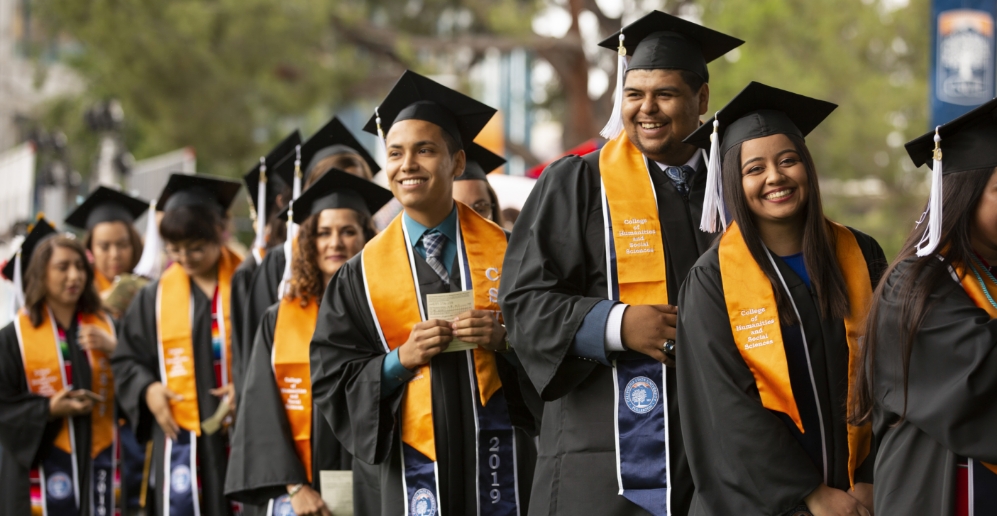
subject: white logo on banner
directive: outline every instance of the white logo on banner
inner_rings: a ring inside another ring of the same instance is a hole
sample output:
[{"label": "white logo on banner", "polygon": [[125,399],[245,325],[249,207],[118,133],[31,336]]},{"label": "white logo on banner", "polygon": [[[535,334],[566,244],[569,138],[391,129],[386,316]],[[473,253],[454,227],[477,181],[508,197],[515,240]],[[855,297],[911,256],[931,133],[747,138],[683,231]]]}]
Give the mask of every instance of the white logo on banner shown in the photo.
[{"label": "white logo on banner", "polygon": [[948,103],[960,105],[976,105],[991,100],[994,76],[993,64],[994,60],[991,43],[994,32],[994,19],[988,12],[966,9],[956,9],[941,13],[938,18],[936,73],[936,81],[935,88],[938,99]]}]

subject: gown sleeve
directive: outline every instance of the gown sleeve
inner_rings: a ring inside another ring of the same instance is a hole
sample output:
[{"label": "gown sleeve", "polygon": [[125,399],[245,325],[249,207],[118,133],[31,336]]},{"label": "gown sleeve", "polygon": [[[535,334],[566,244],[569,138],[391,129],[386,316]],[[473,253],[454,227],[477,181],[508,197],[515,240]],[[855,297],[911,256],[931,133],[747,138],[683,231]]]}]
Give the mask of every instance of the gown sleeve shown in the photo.
[{"label": "gown sleeve", "polygon": [[[701,266],[703,258],[691,271],[680,292],[680,318],[678,326],[678,339],[687,343],[676,355],[682,435],[697,437],[684,440],[699,502],[707,507],[710,514],[782,514],[797,505],[824,481],[806,453],[779,418],[762,405],[754,377],[735,345],[727,313],[719,271]],[[716,256],[715,247],[702,257]]]},{"label": "gown sleeve", "polygon": [[577,335],[590,310],[606,298],[586,297],[588,287],[599,282],[595,277],[604,270],[603,223],[601,213],[600,186],[598,176],[581,157],[570,156],[551,164],[534,187],[515,225],[503,264],[503,276],[500,288],[500,304],[505,317],[510,340],[531,380],[544,400],[551,401],[567,394],[590,374],[598,362],[579,358],[571,353]]},{"label": "gown sleeve", "polygon": [[145,404],[145,391],[150,384],[159,381],[159,371],[155,309],[157,282],[153,282],[143,288],[134,299],[120,323],[117,347],[111,359],[112,370],[114,374],[117,403],[125,413],[135,432],[136,438],[141,442],[148,440],[155,420]]},{"label": "gown sleeve", "polygon": [[[945,274],[931,293],[925,318],[911,346],[905,418],[954,454],[997,464],[997,440],[980,437],[991,434],[997,426],[997,336],[997,319],[991,319],[986,311],[976,306],[963,289],[949,274]],[[877,352],[876,393],[882,393],[881,402],[893,414],[904,414],[905,404],[899,347],[900,341],[891,342],[881,339]],[[896,288],[896,278],[901,271],[895,269],[884,289],[880,310],[878,333],[881,337],[898,335],[901,298]],[[977,281],[971,274],[965,281]],[[933,267],[946,267],[941,261]],[[885,367],[892,363],[897,367]]]},{"label": "gown sleeve", "polygon": [[238,404],[237,422],[231,440],[231,447],[225,484],[225,494],[236,501],[259,505],[264,504],[270,499],[286,494],[286,486],[292,484],[307,483],[307,474],[294,446],[293,436],[275,380],[271,362],[271,356],[277,310],[273,307],[264,314],[247,364],[243,399],[252,402]]},{"label": "gown sleeve", "polygon": [[231,307],[230,316],[231,320],[232,372],[232,379],[238,396],[242,394],[245,372],[249,358],[255,334],[246,328],[246,317],[250,284],[254,273],[257,269],[254,258],[251,254],[238,267],[232,277],[230,299]]},{"label": "gown sleeve", "polygon": [[256,269],[249,284],[244,315],[245,320],[242,327],[243,334],[249,336],[255,336],[261,319],[268,308],[278,301],[277,296],[278,287],[283,275],[285,263],[283,246],[270,247],[260,265]]},{"label": "gown sleeve", "polygon": [[24,468],[30,468],[43,444],[52,441],[57,434],[61,421],[49,423],[49,403],[48,398],[31,393],[27,389],[22,359],[13,322],[0,330],[0,446]]},{"label": "gown sleeve", "polygon": [[397,435],[396,417],[404,388],[382,399],[381,392],[382,364],[386,353],[378,337],[368,310],[361,269],[361,255],[358,254],[341,268],[329,282],[319,311],[317,325],[311,344],[311,362],[313,402],[323,415],[344,447],[355,457],[369,464],[378,464],[385,461]]}]

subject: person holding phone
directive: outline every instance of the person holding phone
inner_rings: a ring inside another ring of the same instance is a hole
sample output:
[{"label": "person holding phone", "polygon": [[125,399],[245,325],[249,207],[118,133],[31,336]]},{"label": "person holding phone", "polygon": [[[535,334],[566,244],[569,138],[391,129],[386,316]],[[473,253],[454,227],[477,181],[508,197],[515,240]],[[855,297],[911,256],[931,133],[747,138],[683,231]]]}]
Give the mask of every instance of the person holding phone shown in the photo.
[{"label": "person holding phone", "polygon": [[7,278],[24,277],[24,306],[10,324],[0,330],[0,451],[0,514],[90,515],[115,513],[113,490],[117,433],[114,406],[114,382],[109,360],[117,343],[111,318],[101,311],[100,299],[93,285],[94,275],[83,246],[77,240],[58,234],[44,219],[38,220],[16,256],[2,271]]}]

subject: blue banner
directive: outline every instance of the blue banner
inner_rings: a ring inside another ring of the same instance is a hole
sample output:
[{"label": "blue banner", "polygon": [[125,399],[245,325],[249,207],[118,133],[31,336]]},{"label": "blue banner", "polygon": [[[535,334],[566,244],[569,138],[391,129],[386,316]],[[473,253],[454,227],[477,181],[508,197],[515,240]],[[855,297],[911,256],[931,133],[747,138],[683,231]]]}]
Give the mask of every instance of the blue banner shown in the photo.
[{"label": "blue banner", "polygon": [[932,11],[932,36],[933,47],[930,75],[931,127],[944,124],[995,97],[995,48],[994,25],[997,14],[997,3],[993,0],[933,0]]}]

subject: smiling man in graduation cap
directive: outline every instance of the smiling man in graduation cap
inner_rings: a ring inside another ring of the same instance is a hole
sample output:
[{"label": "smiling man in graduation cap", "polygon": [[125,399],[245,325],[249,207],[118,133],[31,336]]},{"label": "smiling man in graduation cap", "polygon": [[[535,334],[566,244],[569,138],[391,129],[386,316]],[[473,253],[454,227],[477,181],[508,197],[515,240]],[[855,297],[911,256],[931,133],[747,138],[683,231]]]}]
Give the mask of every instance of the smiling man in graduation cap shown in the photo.
[{"label": "smiling man in graduation cap", "polygon": [[[291,199],[295,199],[307,188],[331,169],[335,168],[368,180],[381,169],[376,161],[347,128],[338,117],[334,117],[301,145],[294,146],[290,154],[282,158],[274,168],[269,170],[268,176],[277,178],[292,187]],[[266,254],[251,281],[241,330],[252,340],[264,312],[278,301],[278,290],[283,279],[291,274],[287,259],[294,241],[292,227],[288,227],[287,241],[283,242],[282,249],[272,249]]]},{"label": "smiling man in graduation cap", "polygon": [[603,134],[610,140],[601,150],[582,157],[570,156],[552,163],[542,175],[523,209],[510,240],[500,298],[513,345],[546,404],[531,509],[533,515],[606,514],[610,515],[687,514],[693,490],[679,426],[674,369],[662,365],[674,351],[678,290],[688,271],[708,246],[712,235],[699,230],[706,180],[706,153],[682,141],[700,125],[699,116],[707,112],[709,93],[707,63],[744,43],[740,40],[655,10],[600,44],[618,51],[620,67],[614,113]]},{"label": "smiling man in graduation cap", "polygon": [[[529,485],[533,465],[528,434],[533,420],[518,394],[518,377],[507,355],[505,332],[498,319],[496,297],[506,243],[503,230],[452,198],[453,179],[465,170],[465,148],[494,114],[494,109],[408,70],[399,80],[364,130],[385,134],[389,186],[405,211],[334,275],[325,291],[311,348],[313,398],[345,447],[359,460],[380,466],[382,514],[516,515],[525,512],[526,492],[517,492],[517,486]],[[474,310],[461,311],[454,322],[428,318],[428,295],[470,291]],[[457,347],[457,337],[475,348]]]}]

